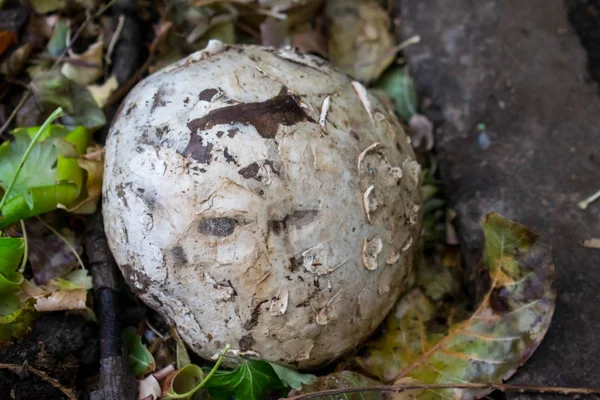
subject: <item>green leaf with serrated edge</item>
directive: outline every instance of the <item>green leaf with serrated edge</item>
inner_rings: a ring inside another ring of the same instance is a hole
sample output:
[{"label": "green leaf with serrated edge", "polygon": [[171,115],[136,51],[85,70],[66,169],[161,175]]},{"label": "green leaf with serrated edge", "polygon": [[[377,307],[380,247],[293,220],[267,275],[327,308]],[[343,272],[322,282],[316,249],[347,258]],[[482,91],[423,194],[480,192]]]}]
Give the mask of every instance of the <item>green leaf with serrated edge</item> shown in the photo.
[{"label": "green leaf with serrated edge", "polygon": [[134,328],[126,328],[122,334],[122,339],[128,353],[128,358],[129,364],[132,370],[137,377],[143,376],[145,374],[154,371],[156,367],[153,356],[143,344],[141,340],[141,337]]},{"label": "green leaf with serrated edge", "polygon": [[263,400],[270,393],[276,391],[283,390],[284,386],[273,369],[270,364],[264,361],[245,360],[242,365],[232,371],[228,371],[218,370],[209,381],[205,385],[212,397],[216,400],[228,400],[232,398],[248,400]]},{"label": "green leaf with serrated edge", "polygon": [[317,379],[316,375],[300,373],[296,371],[289,368],[284,367],[274,363],[269,362],[269,363],[283,384],[294,389],[300,389],[304,385],[309,385],[315,383]]},{"label": "green leaf with serrated edge", "polygon": [[[313,384],[303,386],[301,390],[294,390],[288,395],[291,396],[305,394],[332,389],[342,389],[381,385],[381,382],[368,378],[355,372],[347,371],[342,371],[319,377]],[[386,393],[373,391],[365,392],[345,393],[342,395],[317,397],[316,399],[324,399],[363,400],[383,400],[392,399]]]},{"label": "green leaf with serrated edge", "polygon": [[[401,299],[385,323],[385,334],[367,345],[367,355],[361,360],[362,366],[372,374],[386,381],[413,381],[431,383],[499,382],[511,376],[531,355],[539,345],[549,326],[554,309],[556,293],[552,288],[554,269],[549,250],[538,242],[537,236],[526,228],[495,213],[486,215],[482,223],[485,239],[484,264],[477,281],[481,299],[475,311],[469,316],[461,320],[458,312],[444,312],[440,319],[444,302],[435,299],[432,294],[442,295],[453,287],[431,290],[431,286],[439,282],[439,278],[420,281],[418,286]],[[488,391],[470,391],[462,389],[423,390],[416,397],[423,399],[453,398],[462,399],[484,396]]]}]

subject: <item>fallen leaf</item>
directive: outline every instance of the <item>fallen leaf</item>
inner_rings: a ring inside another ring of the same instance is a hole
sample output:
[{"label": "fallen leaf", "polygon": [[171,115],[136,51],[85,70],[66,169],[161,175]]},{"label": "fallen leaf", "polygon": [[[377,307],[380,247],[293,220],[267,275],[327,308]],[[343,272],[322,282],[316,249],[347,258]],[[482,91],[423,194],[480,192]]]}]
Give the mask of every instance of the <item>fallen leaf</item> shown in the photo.
[{"label": "fallen leaf", "polygon": [[34,306],[37,312],[42,312],[60,311],[71,310],[85,310],[86,306],[87,290],[83,289],[78,289],[74,290],[59,290],[48,295],[36,298],[36,302]]},{"label": "fallen leaf", "polygon": [[269,363],[277,375],[280,380],[285,385],[294,389],[300,389],[304,385],[309,385],[314,384],[317,380],[316,375],[301,373],[286,367],[281,366],[275,363],[269,362]]},{"label": "fallen leaf", "polygon": [[433,124],[428,118],[420,114],[415,113],[410,117],[408,131],[412,144],[415,149],[423,147],[425,151],[431,151],[434,145]]},{"label": "fallen leaf", "polygon": [[0,31],[0,56],[3,55],[6,50],[18,42],[18,38],[16,32],[10,31]]},{"label": "fallen leaf", "polygon": [[13,76],[18,74],[22,71],[26,64],[32,51],[32,47],[28,42],[18,48],[9,55],[9,57],[0,64],[0,74],[9,76]]},{"label": "fallen leaf", "polygon": [[[85,191],[83,194],[82,199],[75,205],[69,208],[59,205],[59,208],[63,208],[70,212],[81,214],[91,214],[95,212],[97,208],[97,203],[100,198],[102,189],[102,182],[104,167],[103,159],[97,160],[91,159],[84,157],[77,158],[78,165],[87,172]],[[94,152],[93,148],[91,151]]]},{"label": "fallen leaf", "polygon": [[582,246],[585,247],[595,249],[600,249],[600,238],[593,238],[586,240],[582,241]]},{"label": "fallen leaf", "polygon": [[53,109],[58,106],[63,108],[66,114],[62,119],[65,125],[72,127],[82,125],[91,129],[100,127],[106,123],[105,117],[88,90],[63,76],[60,71],[52,70],[47,71],[38,71],[32,74],[32,80],[30,86],[38,102],[45,108]]},{"label": "fallen leaf", "polygon": [[67,0],[29,0],[29,3],[34,10],[38,14],[44,14],[64,8],[67,4]]},{"label": "fallen leaf", "polygon": [[67,46],[67,37],[69,29],[69,25],[67,23],[65,19],[59,19],[54,26],[51,36],[46,47],[49,55],[53,57],[59,57],[63,53]]},{"label": "fallen leaf", "polygon": [[389,31],[390,21],[384,9],[376,2],[364,2],[357,0],[331,0],[326,2],[326,14],[329,22],[328,27],[328,51],[331,62],[356,79],[366,84],[374,82],[395,59],[395,42],[393,34]]},{"label": "fallen leaf", "polygon": [[129,365],[136,376],[139,377],[155,370],[156,366],[153,356],[143,344],[141,340],[141,337],[134,328],[129,327],[122,331],[122,338],[124,345],[127,349]]},{"label": "fallen leaf", "polygon": [[245,360],[238,368],[232,371],[218,370],[205,385],[210,394],[220,399],[225,399],[234,398],[248,400],[261,400],[266,398],[267,394],[273,391],[281,390],[285,387],[270,364],[264,361],[254,360]]},{"label": "fallen leaf", "polygon": [[403,120],[408,122],[413,114],[415,114],[418,106],[418,101],[414,83],[407,71],[404,67],[397,66],[393,66],[383,74],[375,85],[375,88],[382,89],[391,97],[394,102],[396,112]]},{"label": "fallen leaf", "polygon": [[[63,276],[69,271],[76,267],[78,261],[73,252],[62,239],[48,229],[40,222],[34,219],[26,221],[26,227],[28,235],[28,255],[34,278],[37,284],[44,285],[50,282],[50,280]],[[81,245],[80,240],[76,238],[74,233],[66,228],[60,231],[64,239],[70,242],[71,246],[80,254],[84,253]]]},{"label": "fallen leaf", "polygon": [[157,379],[151,374],[138,382],[138,400],[158,400],[161,396],[161,388],[159,383]]},{"label": "fallen leaf", "polygon": [[88,85],[98,80],[103,74],[102,66],[103,64],[103,48],[104,42],[102,36],[100,35],[96,42],[89,46],[89,47],[84,53],[78,54],[75,53],[71,50],[69,50],[69,57],[66,63],[62,66],[61,71],[64,76],[82,86]]},{"label": "fallen leaf", "polygon": [[115,92],[119,85],[118,81],[115,75],[112,75],[101,84],[95,84],[87,86],[88,90],[91,94],[98,107],[102,108],[106,103],[109,97]]},{"label": "fallen leaf", "polygon": [[[288,397],[332,389],[356,388],[360,387],[381,385],[381,382],[368,378],[355,372],[347,371],[342,371],[319,377],[313,384],[303,386],[301,390],[293,390],[289,393]],[[389,394],[375,391],[363,392],[347,393],[334,397],[346,400],[383,400],[392,399]]]},{"label": "fallen leaf", "polygon": [[[549,250],[539,243],[536,235],[521,225],[506,219],[495,213],[486,216],[482,223],[485,239],[484,264],[477,281],[479,290],[483,295],[475,311],[467,318],[465,309],[448,308],[448,304],[435,299],[455,289],[446,286],[449,279],[433,275],[422,277],[418,286],[401,299],[385,322],[385,334],[367,345],[367,355],[359,361],[366,370],[385,381],[398,382],[409,378],[422,383],[431,383],[500,382],[510,377],[531,355],[539,345],[549,326],[554,309],[556,293],[552,288],[554,269]],[[417,398],[442,398],[465,399],[478,398],[487,394],[489,390],[440,389],[422,391]],[[432,285],[437,285],[437,289],[432,291]]]},{"label": "fallen leaf", "polygon": [[280,20],[270,17],[268,17],[260,24],[261,40],[262,45],[267,46],[278,48],[284,45],[285,42],[288,35],[288,25],[287,20]]},{"label": "fallen leaf", "polygon": [[174,327],[170,328],[170,334],[172,338],[176,341],[176,361],[177,369],[181,369],[191,364],[190,358],[184,343],[183,341]]}]

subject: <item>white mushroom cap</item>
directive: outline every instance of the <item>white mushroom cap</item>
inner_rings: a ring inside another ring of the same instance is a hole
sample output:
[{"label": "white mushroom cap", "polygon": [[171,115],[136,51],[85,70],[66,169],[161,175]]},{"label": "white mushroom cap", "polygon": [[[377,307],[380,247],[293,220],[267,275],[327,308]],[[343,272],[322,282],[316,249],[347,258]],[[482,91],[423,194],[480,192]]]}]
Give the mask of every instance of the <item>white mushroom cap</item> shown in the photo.
[{"label": "white mushroom cap", "polygon": [[308,368],[326,363],[360,344],[379,325],[403,290],[421,223],[419,186],[420,172],[408,139],[394,115],[362,86],[319,59],[289,50],[277,50],[255,46],[228,46],[212,41],[207,48],[145,79],[132,90],[115,118],[106,146],[106,165],[103,212],[109,245],[128,283],[143,301],[169,319],[189,346],[199,355],[209,358],[228,344],[243,353],[293,367]]}]

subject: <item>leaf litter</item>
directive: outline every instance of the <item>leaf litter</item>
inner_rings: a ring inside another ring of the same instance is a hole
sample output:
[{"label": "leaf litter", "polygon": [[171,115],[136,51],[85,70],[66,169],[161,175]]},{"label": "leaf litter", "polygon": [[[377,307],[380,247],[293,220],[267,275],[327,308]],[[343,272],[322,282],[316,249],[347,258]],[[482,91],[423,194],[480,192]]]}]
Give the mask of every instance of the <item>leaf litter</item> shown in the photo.
[{"label": "leaf litter", "polygon": [[[292,45],[302,52],[320,55],[352,76],[357,94],[370,117],[370,103],[366,87],[397,113],[411,135],[425,173],[424,237],[413,289],[400,300],[383,325],[381,334],[366,345],[359,355],[338,364],[337,372],[319,377],[250,358],[233,371],[195,363],[175,331],[147,341],[148,325],[123,330],[132,365],[147,396],[165,395],[169,398],[261,399],[274,392],[283,396],[326,389],[357,388],[385,383],[458,384],[468,382],[503,382],[534,352],[549,325],[554,306],[553,269],[548,251],[529,230],[496,214],[489,214],[483,223],[486,245],[483,265],[476,279],[481,299],[474,308],[464,293],[464,277],[456,237],[431,154],[434,124],[418,113],[419,103],[412,78],[397,53],[405,46],[419,42],[415,37],[397,46],[394,30],[396,24],[382,2],[356,1],[178,0],[169,4],[140,2],[136,18],[155,27],[147,59],[126,82],[119,81],[114,51],[127,29],[122,16],[114,18],[113,3],[52,1],[30,1],[33,11],[25,35],[15,32],[1,33],[1,74],[30,82],[18,103],[0,91],[0,101],[18,105],[4,122],[0,135],[17,119],[17,127],[34,131],[57,106],[66,112],[54,129],[58,134],[49,134],[35,146],[23,174],[9,198],[23,197],[14,221],[42,213],[44,218],[68,218],[69,212],[94,213],[100,196],[103,170],[102,148],[89,141],[83,147],[65,140],[70,131],[86,130],[87,140],[108,122],[104,111],[112,109],[141,77],[206,46],[210,38],[229,43],[261,43],[274,46]],[[0,342],[23,335],[40,311],[87,308],[90,279],[86,269],[74,269],[80,263],[79,234],[64,227],[61,238],[41,229],[35,220],[28,220],[29,242],[9,225],[0,239],[0,327]],[[14,131],[16,141],[3,143],[4,155],[0,155],[0,174],[9,178],[27,144],[25,131]],[[424,398],[470,398],[482,396],[488,390],[447,388],[414,390],[410,396]],[[54,200],[41,209],[32,188],[54,188]],[[342,395],[347,399],[406,398],[405,394],[366,393]],[[322,105],[321,124],[325,130],[329,101]],[[27,280],[19,270],[21,264],[29,265]],[[56,191],[60,185],[68,184],[72,193]],[[168,378],[157,372],[177,367]],[[583,244],[594,247],[594,239]]]}]

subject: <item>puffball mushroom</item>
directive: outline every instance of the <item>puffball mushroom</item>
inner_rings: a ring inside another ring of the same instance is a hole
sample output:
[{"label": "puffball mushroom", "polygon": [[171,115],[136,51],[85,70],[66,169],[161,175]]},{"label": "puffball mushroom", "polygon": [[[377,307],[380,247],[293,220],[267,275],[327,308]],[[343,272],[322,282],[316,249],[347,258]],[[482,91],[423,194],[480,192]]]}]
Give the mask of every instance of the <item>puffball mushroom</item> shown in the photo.
[{"label": "puffball mushroom", "polygon": [[238,357],[250,356],[302,369],[323,365],[357,346],[378,326],[403,291],[421,224],[419,184],[420,170],[408,138],[394,115],[361,85],[318,58],[287,49],[278,50],[256,46],[229,46],[213,40],[206,48],[146,78],[131,91],[116,116],[107,141],[103,212],[108,243],[128,284],[145,303],[168,319],[193,351],[208,359],[229,343]]}]

